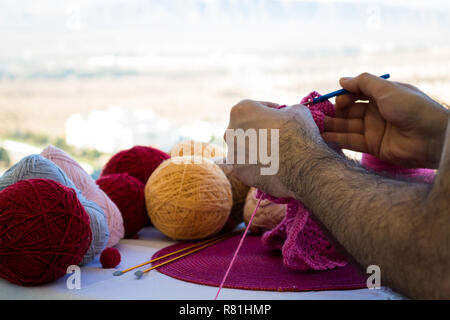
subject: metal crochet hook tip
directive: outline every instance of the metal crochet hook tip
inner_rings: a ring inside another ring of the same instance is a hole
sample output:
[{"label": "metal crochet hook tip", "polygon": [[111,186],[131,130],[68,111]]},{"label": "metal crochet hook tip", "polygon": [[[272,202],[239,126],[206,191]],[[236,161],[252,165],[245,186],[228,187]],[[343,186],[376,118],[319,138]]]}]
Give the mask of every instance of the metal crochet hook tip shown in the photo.
[{"label": "metal crochet hook tip", "polygon": [[115,276],[120,276],[124,273],[123,272],[119,270],[117,271],[116,271],[112,274]]},{"label": "metal crochet hook tip", "polygon": [[144,274],[145,273],[141,271],[137,271],[134,273],[137,278],[137,279],[141,279]]}]

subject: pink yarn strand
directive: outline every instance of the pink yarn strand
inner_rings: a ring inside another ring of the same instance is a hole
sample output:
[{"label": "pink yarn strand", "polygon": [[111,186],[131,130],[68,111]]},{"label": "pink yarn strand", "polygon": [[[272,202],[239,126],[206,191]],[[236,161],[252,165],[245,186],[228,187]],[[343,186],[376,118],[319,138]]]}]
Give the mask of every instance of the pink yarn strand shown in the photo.
[{"label": "pink yarn strand", "polygon": [[263,196],[261,196],[258,201],[249,221],[245,230],[235,251],[231,261],[225,274],[222,280],[217,293],[214,300],[218,300],[217,299],[224,284],[235,261],[235,260],[240,249],[251,225],[253,219],[257,210],[258,209],[263,198]]}]

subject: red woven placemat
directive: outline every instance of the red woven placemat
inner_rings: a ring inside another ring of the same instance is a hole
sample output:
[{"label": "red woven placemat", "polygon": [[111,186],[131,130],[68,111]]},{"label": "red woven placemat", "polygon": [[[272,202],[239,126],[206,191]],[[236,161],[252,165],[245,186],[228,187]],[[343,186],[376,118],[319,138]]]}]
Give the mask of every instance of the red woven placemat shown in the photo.
[{"label": "red woven placemat", "polygon": [[[302,291],[337,290],[365,288],[367,276],[359,267],[353,264],[327,271],[301,271],[289,269],[283,265],[280,253],[263,246],[259,237],[249,235],[245,240],[234,265],[230,272],[224,287],[230,288],[271,291]],[[160,272],[174,278],[195,283],[213,286],[219,286],[239,241],[241,234],[230,238],[156,269]],[[178,250],[193,243],[179,243],[162,249],[154,254],[152,259]],[[154,262],[153,266],[174,257],[176,255]]]}]

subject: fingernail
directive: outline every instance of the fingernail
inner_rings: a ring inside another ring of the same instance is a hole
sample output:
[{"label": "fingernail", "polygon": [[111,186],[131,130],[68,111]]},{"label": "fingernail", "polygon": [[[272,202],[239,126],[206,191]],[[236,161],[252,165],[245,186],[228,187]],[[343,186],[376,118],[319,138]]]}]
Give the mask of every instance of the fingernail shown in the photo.
[{"label": "fingernail", "polygon": [[342,77],[341,76],[340,81],[347,81],[353,78],[351,77]]}]

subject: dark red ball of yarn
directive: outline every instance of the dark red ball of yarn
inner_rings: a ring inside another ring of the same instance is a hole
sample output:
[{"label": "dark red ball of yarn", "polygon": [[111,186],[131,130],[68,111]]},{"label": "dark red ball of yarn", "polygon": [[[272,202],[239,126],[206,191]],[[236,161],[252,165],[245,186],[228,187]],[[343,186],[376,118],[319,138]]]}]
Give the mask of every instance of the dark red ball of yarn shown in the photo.
[{"label": "dark red ball of yarn", "polygon": [[118,207],[123,217],[125,233],[125,237],[129,238],[133,236],[143,228],[147,224],[150,222],[146,209],[144,191],[144,184],[137,179],[126,173],[121,173],[119,174],[113,174],[101,177],[96,181],[99,186]]},{"label": "dark red ball of yarn", "polygon": [[101,174],[101,176],[118,173],[126,173],[140,180],[145,185],[150,175],[159,165],[162,162],[170,157],[169,155],[162,151],[152,147],[142,146],[136,146],[131,149],[120,151],[111,158],[105,166]]},{"label": "dark red ball of yarn", "polygon": [[114,268],[119,264],[121,260],[121,256],[119,251],[115,248],[107,248],[102,251],[102,252],[100,256],[100,261],[102,265],[103,268]]},{"label": "dark red ball of yarn", "polygon": [[6,188],[0,192],[0,276],[13,283],[26,286],[37,285],[53,281],[65,275],[69,265],[78,265],[82,260],[90,245],[92,238],[89,217],[73,189],[64,186],[54,181],[45,179],[32,179],[20,181]]}]

